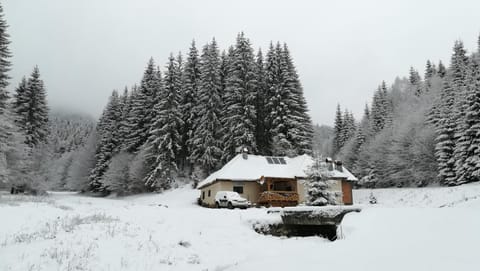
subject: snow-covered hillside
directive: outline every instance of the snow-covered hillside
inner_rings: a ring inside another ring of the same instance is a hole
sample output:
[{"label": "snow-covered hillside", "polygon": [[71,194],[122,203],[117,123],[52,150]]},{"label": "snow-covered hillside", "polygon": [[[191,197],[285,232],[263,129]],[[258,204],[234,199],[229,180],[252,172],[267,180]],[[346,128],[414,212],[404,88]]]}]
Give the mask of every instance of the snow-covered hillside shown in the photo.
[{"label": "snow-covered hillside", "polygon": [[256,270],[263,268],[283,270],[474,270],[478,268],[476,248],[480,242],[480,184],[471,184],[453,188],[393,189],[372,190],[378,201],[377,205],[367,204],[371,190],[355,190],[354,197],[363,209],[362,213],[351,213],[346,216],[341,228],[342,239],[333,242],[317,237],[295,238],[282,238],[260,235],[252,230],[252,225],[260,221],[279,221],[278,214],[267,214],[266,209],[230,210],[205,209],[194,204],[199,192],[186,187],[162,194],[144,195],[118,199],[94,198],[66,193],[53,193],[46,198],[0,194],[0,270]]}]

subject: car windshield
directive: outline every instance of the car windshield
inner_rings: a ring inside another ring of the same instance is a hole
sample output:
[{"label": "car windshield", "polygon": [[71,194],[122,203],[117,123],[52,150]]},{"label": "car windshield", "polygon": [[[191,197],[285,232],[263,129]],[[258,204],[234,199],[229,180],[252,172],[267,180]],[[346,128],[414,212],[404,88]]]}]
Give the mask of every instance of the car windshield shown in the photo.
[{"label": "car windshield", "polygon": [[233,198],[241,198],[241,196],[236,192],[227,192],[228,197]]}]

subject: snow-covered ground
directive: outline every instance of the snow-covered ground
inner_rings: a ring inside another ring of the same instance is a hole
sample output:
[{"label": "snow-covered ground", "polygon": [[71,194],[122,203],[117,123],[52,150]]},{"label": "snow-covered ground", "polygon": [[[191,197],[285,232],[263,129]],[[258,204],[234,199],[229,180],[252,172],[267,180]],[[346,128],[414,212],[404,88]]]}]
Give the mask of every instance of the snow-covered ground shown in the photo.
[{"label": "snow-covered ground", "polygon": [[[254,270],[264,269],[285,270],[478,270],[478,246],[480,242],[480,184],[471,184],[458,187],[446,188],[360,190],[354,192],[354,197],[363,212],[347,214],[340,229],[343,239],[333,242],[317,237],[295,238],[282,238],[260,235],[252,230],[252,225],[260,221],[279,222],[278,214],[267,214],[266,209],[230,210],[207,209],[194,205],[198,192],[187,187],[161,194],[135,196],[118,199],[87,197],[69,193],[54,193],[47,197],[12,196],[0,193],[0,270]],[[367,204],[372,192],[379,202],[375,205]]]}]

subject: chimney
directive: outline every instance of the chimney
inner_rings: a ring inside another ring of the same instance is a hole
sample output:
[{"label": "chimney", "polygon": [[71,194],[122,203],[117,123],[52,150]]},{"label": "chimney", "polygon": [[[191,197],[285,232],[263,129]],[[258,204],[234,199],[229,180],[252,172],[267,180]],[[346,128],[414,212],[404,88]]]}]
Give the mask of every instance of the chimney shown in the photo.
[{"label": "chimney", "polygon": [[327,157],[325,161],[327,166],[328,171],[333,171],[334,167],[333,166],[333,162],[331,158]]},{"label": "chimney", "polygon": [[247,147],[243,146],[239,147],[237,147],[236,150],[237,153],[241,153],[242,154],[242,158],[246,160],[248,159],[248,155],[249,151]]},{"label": "chimney", "polygon": [[340,172],[343,172],[343,165],[342,161],[338,160],[336,160],[335,163],[335,169]]}]

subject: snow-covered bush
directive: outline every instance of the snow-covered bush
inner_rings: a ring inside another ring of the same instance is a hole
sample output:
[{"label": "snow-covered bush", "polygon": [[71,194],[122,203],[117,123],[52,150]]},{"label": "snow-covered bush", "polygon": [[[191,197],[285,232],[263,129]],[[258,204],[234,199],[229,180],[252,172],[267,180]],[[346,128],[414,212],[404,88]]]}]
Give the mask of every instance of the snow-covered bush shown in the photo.
[{"label": "snow-covered bush", "polygon": [[67,183],[65,188],[69,190],[80,191],[85,191],[88,189],[90,173],[95,165],[95,162],[96,134],[97,133],[93,132],[88,139],[85,146],[74,153],[72,163],[69,168],[68,174]]},{"label": "snow-covered bush", "polygon": [[128,174],[129,178],[128,191],[131,193],[138,193],[145,192],[146,190],[145,184],[144,180],[147,175],[148,171],[145,164],[145,160],[146,154],[145,156],[146,149],[142,146],[131,162],[129,166],[129,170]]},{"label": "snow-covered bush", "polygon": [[124,153],[120,153],[112,158],[108,168],[103,177],[102,181],[106,189],[111,192],[117,193],[117,195],[121,195],[128,192],[129,178],[128,174],[129,170],[129,164],[133,157],[133,154]]}]

